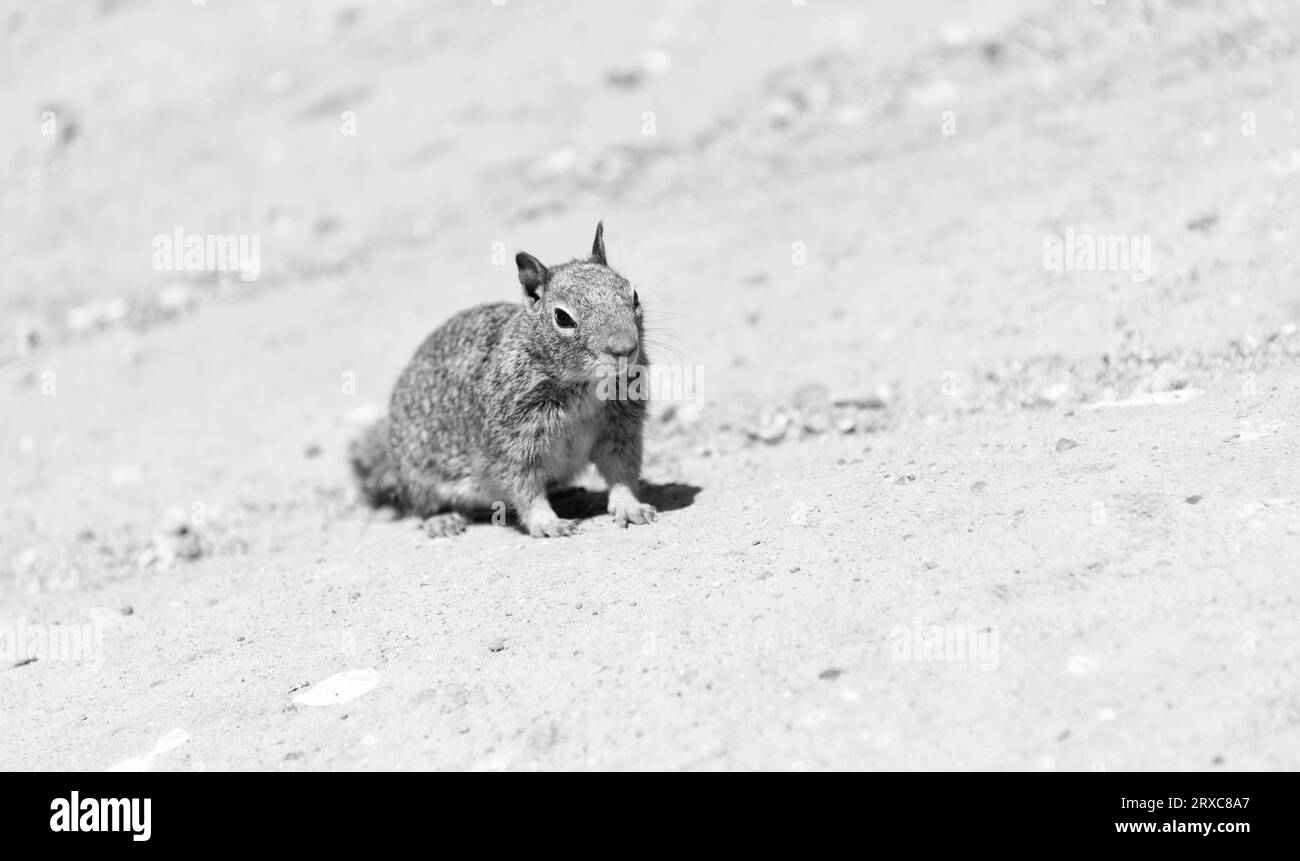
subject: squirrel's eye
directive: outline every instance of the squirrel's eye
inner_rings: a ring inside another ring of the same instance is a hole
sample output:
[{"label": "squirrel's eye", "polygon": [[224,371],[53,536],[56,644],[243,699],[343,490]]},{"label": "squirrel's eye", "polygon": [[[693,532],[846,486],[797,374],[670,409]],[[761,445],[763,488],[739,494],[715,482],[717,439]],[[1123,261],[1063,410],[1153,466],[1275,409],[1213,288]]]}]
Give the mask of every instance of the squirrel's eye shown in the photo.
[{"label": "squirrel's eye", "polygon": [[559,308],[555,308],[554,312],[556,325],[562,328],[571,329],[576,327],[576,323],[568,313]]}]

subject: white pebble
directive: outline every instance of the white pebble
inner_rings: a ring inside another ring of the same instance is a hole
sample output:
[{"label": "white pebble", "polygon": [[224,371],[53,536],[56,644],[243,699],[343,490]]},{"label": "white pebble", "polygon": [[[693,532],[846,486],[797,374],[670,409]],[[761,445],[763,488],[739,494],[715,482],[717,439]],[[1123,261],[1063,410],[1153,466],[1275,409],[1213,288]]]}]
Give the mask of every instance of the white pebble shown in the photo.
[{"label": "white pebble", "polygon": [[108,771],[119,772],[139,772],[148,771],[152,769],[158,757],[190,741],[190,736],[185,730],[177,728],[171,730],[156,741],[151,751],[139,757],[131,758],[111,767]]},{"label": "white pebble", "polygon": [[1070,674],[1077,675],[1085,675],[1095,671],[1100,666],[1100,662],[1095,656],[1089,655],[1075,655],[1068,660],[1067,669]]},{"label": "white pebble", "polygon": [[346,703],[368,692],[378,685],[379,673],[370,668],[340,672],[296,693],[292,698],[295,703],[308,706],[327,706]]}]

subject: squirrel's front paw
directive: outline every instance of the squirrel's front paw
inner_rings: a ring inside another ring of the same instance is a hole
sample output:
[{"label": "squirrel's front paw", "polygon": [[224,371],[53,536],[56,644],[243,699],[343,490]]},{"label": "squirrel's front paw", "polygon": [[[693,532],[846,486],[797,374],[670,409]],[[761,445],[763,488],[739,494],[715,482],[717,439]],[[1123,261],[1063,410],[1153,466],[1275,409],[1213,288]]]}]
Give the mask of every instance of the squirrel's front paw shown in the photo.
[{"label": "squirrel's front paw", "polygon": [[610,512],[619,527],[626,528],[630,523],[645,524],[656,521],[657,511],[653,505],[632,501],[610,506]]},{"label": "squirrel's front paw", "polygon": [[536,515],[530,518],[527,523],[527,528],[530,535],[535,538],[558,537],[571,536],[577,529],[577,521],[569,519],[561,519],[552,512],[548,515]]}]

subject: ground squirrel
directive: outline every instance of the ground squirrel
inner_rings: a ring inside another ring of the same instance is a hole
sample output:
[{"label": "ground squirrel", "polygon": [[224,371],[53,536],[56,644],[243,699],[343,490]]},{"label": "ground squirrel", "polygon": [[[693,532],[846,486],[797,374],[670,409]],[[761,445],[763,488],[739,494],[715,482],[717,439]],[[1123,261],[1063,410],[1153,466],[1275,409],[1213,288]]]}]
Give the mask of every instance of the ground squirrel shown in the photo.
[{"label": "ground squirrel", "polygon": [[549,268],[524,251],[515,256],[524,302],[486,304],[458,313],[423,341],[394,386],[388,415],[352,443],[349,456],[362,493],[371,505],[391,505],[421,518],[426,532],[435,537],[463,532],[473,514],[507,503],[532,537],[554,537],[572,534],[576,521],[558,518],[546,494],[571,482],[591,461],[609,486],[608,509],[620,526],[654,521],[657,510],[638,499],[646,402],[628,382],[645,373],[642,309],[634,287],[607,265],[602,224],[597,225],[591,257]]}]

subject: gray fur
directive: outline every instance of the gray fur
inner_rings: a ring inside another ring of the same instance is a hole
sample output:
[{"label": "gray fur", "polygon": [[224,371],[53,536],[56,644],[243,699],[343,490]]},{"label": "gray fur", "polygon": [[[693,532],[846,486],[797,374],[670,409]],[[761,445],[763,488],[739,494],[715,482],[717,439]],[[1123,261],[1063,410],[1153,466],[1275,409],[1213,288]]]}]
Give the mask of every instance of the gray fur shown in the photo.
[{"label": "gray fur", "polygon": [[[522,525],[535,537],[568,535],[575,523],[557,518],[545,494],[571,482],[591,461],[610,487],[608,509],[620,526],[655,520],[655,509],[638,501],[645,399],[599,399],[598,380],[613,374],[636,375],[645,364],[642,317],[632,286],[604,263],[603,231],[598,227],[592,258],[548,268],[526,253],[516,257],[525,302],[482,305],[457,314],[431,334],[418,349],[393,389],[388,417],[351,446],[351,461],[363,494],[372,505],[392,504],[426,520],[449,512],[474,515],[503,501],[515,511]],[[430,534],[450,534],[462,521],[444,517],[429,525]],[[576,324],[572,329],[555,323],[557,307]]]}]

